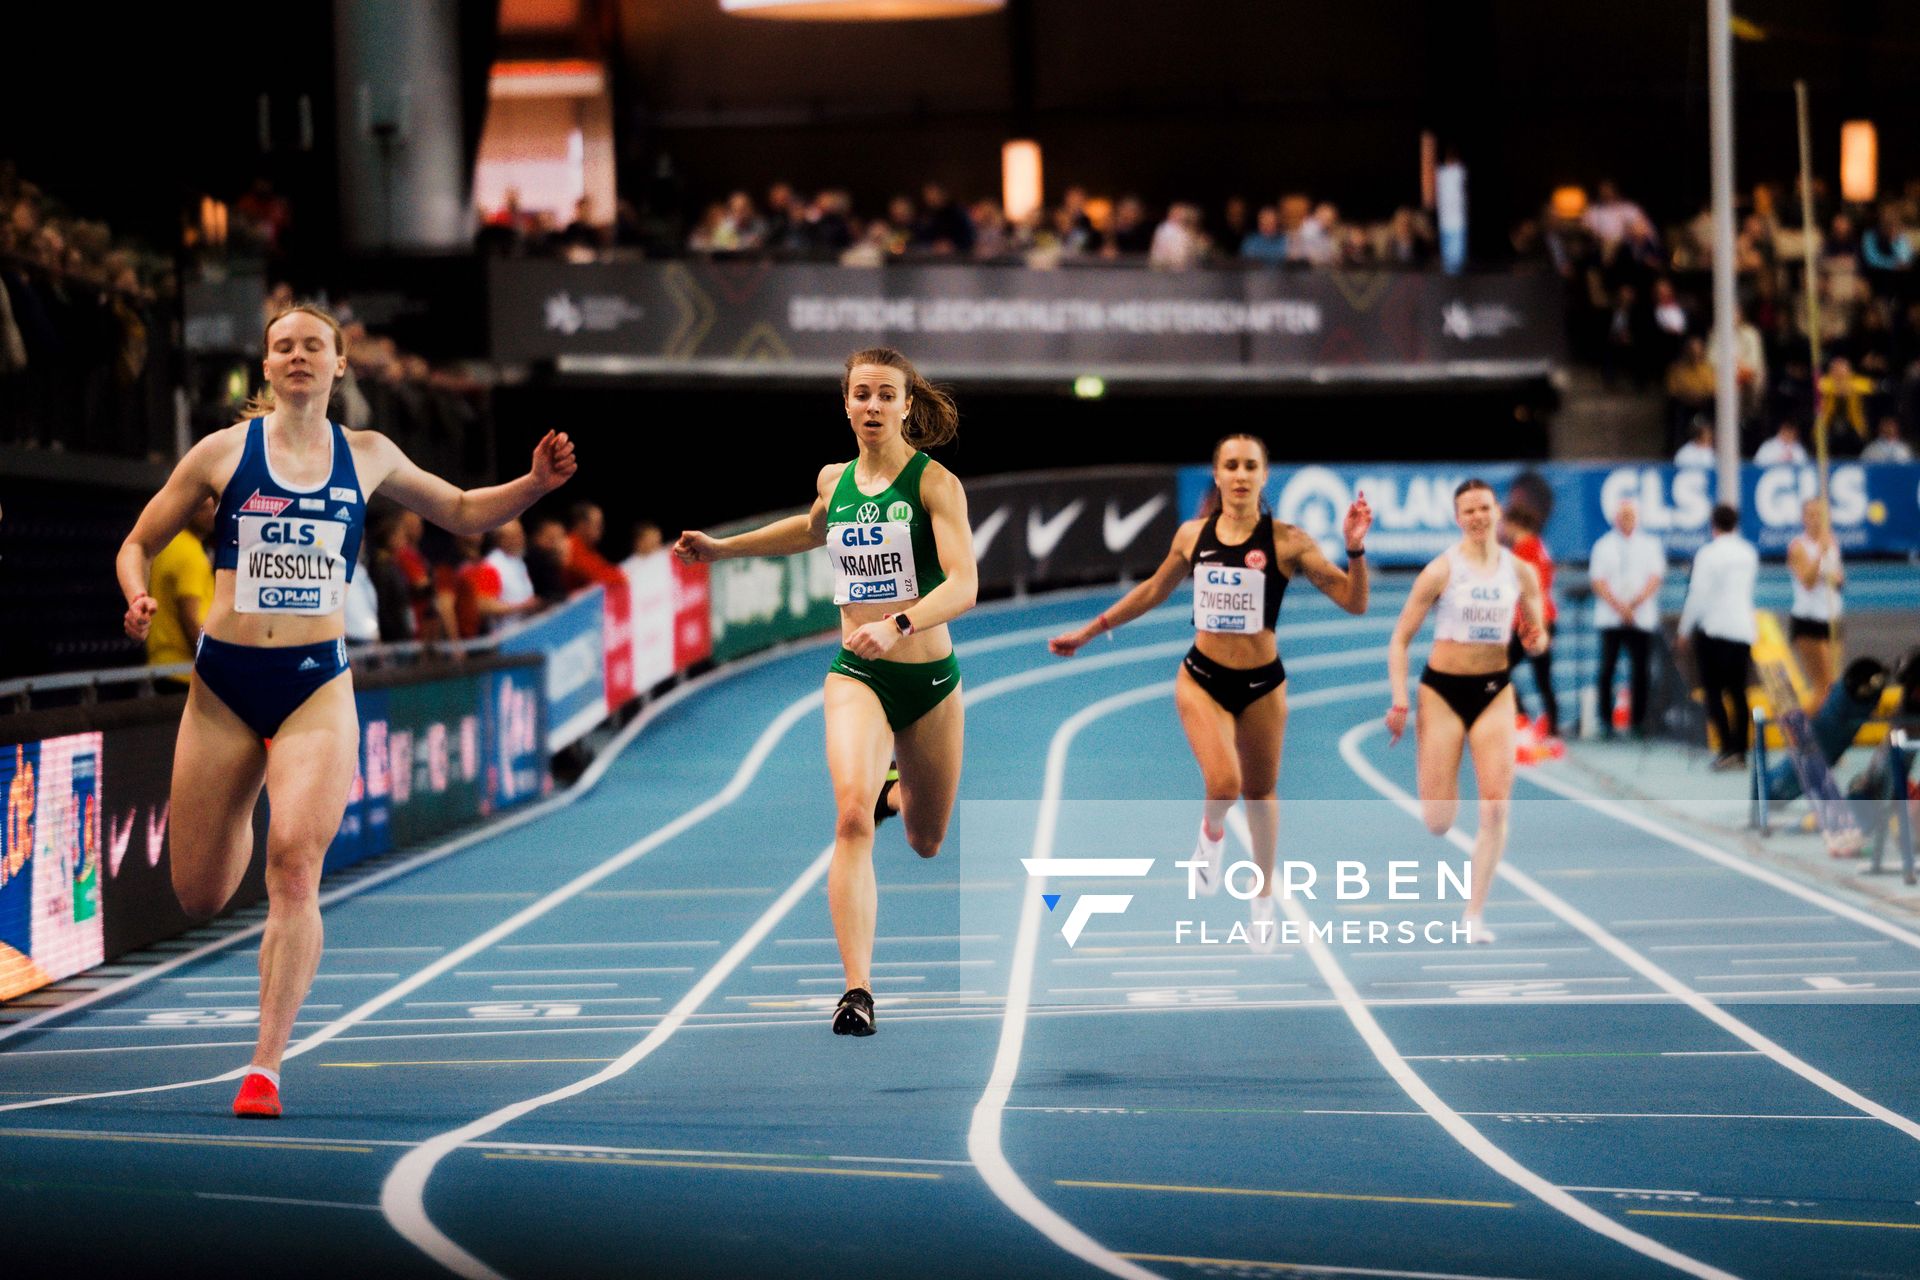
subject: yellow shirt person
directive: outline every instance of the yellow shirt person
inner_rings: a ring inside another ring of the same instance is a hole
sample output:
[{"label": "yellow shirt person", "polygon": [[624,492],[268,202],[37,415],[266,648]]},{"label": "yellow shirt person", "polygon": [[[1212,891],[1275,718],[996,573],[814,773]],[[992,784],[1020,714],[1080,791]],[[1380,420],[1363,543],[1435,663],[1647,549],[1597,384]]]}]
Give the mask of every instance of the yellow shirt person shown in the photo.
[{"label": "yellow shirt person", "polygon": [[151,563],[150,593],[158,605],[146,640],[148,665],[191,662],[215,591],[212,563],[199,538],[190,530],[182,530]]}]

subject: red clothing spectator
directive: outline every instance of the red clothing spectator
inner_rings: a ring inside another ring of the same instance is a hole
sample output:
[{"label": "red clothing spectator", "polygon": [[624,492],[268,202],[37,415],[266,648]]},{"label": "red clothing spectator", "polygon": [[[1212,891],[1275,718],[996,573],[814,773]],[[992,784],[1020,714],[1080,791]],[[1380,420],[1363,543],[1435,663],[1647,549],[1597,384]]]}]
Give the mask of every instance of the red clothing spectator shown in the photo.
[{"label": "red clothing spectator", "polygon": [[455,614],[461,637],[472,638],[486,633],[492,611],[486,610],[482,601],[499,601],[504,588],[498,570],[483,560],[475,560],[460,567],[456,574],[455,597]]},{"label": "red clothing spectator", "polygon": [[620,570],[601,555],[594,546],[577,534],[570,534],[568,538],[568,556],[563,569],[563,583],[569,592],[592,584],[605,584],[623,580],[624,576]]},{"label": "red clothing spectator", "polygon": [[1538,573],[1544,606],[1544,622],[1551,627],[1557,619],[1557,607],[1552,594],[1554,563],[1544,542],[1538,533],[1529,531],[1515,538],[1511,548],[1515,556],[1532,565]]},{"label": "red clothing spectator", "polygon": [[562,584],[569,593],[588,585],[613,583],[624,579],[621,571],[603,557],[597,549],[604,533],[604,517],[600,508],[589,502],[576,503],[570,513],[566,558],[562,568]]}]

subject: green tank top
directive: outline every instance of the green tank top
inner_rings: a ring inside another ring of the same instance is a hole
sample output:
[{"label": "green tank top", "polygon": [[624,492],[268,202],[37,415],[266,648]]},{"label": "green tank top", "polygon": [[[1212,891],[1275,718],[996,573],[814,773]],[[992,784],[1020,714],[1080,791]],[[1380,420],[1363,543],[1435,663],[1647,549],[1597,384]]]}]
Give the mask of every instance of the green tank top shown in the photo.
[{"label": "green tank top", "polygon": [[929,460],[927,454],[916,452],[884,491],[874,496],[861,493],[855,481],[856,461],[847,464],[833,492],[828,509],[827,547],[835,569],[835,605],[875,602],[904,604],[924,596],[945,581],[930,518],[920,498],[920,479]]}]

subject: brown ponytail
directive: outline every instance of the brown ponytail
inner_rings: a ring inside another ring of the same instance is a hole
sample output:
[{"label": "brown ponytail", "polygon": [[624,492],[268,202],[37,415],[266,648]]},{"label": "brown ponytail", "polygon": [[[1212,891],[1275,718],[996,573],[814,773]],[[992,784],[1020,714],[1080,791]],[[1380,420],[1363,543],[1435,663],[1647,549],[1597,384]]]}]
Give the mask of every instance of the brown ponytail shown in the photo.
[{"label": "brown ponytail", "polygon": [[950,392],[927,381],[904,355],[892,348],[872,348],[853,353],[846,359],[842,385],[843,399],[848,392],[852,370],[858,365],[878,365],[892,368],[903,374],[906,384],[906,394],[910,402],[903,433],[905,441],[914,448],[922,450],[950,443],[957,435],[959,412]]},{"label": "brown ponytail", "polygon": [[[289,315],[298,312],[313,316],[326,324],[333,332],[337,356],[346,354],[346,344],[342,327],[333,315],[316,303],[298,302],[280,309],[267,321],[263,331],[263,351],[269,346],[271,332],[275,325]],[[241,419],[248,420],[265,416],[275,408],[275,398],[270,386],[263,386],[251,395],[241,410]]]}]

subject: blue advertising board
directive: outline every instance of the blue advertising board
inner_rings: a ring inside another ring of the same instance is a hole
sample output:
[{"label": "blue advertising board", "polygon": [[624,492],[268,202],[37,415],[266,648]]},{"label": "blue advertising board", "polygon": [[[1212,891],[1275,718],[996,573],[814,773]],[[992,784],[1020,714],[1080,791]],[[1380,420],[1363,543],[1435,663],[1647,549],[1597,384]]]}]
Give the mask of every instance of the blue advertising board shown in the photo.
[{"label": "blue advertising board", "polygon": [[607,717],[604,624],[604,589],[596,586],[582,591],[565,604],[545,612],[534,621],[509,633],[499,642],[498,651],[504,654],[540,654],[546,658],[547,750],[555,753],[580,738]]},{"label": "blue advertising board", "polygon": [[[1642,527],[1663,539],[1670,559],[1687,560],[1707,540],[1717,484],[1712,470],[1659,464],[1599,464],[1429,463],[1274,466],[1264,495],[1278,519],[1301,526],[1339,559],[1340,521],[1349,502],[1364,491],[1376,515],[1368,542],[1370,560],[1379,566],[1422,566],[1459,537],[1452,516],[1452,491],[1467,477],[1485,478],[1505,500],[1516,483],[1537,483],[1552,495],[1552,510],[1543,535],[1561,560],[1578,560],[1607,529],[1609,513],[1626,498],[1637,502]],[[1843,552],[1850,555],[1908,555],[1920,550],[1920,465],[1867,465],[1850,462],[1833,465],[1829,482],[1833,527]],[[1748,465],[1742,467],[1742,532],[1765,557],[1780,559],[1801,524],[1801,504],[1818,490],[1813,467]],[[1179,479],[1180,511],[1191,517],[1212,485],[1208,467],[1183,467]]]}]

